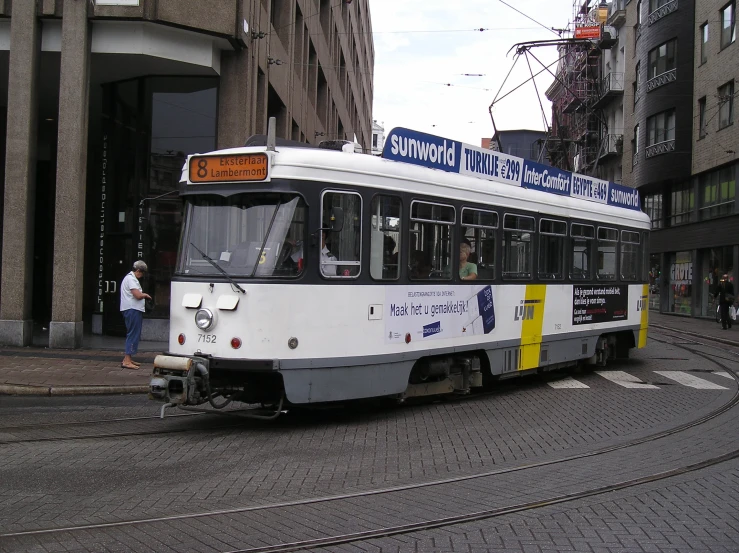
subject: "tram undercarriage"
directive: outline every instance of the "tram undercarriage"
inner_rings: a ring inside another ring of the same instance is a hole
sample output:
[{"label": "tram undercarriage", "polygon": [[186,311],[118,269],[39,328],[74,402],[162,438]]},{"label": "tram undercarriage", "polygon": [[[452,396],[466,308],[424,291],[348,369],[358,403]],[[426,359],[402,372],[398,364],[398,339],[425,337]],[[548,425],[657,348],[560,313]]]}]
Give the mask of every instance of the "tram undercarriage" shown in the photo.
[{"label": "tram undercarriage", "polygon": [[[470,351],[459,353],[422,357],[413,362],[403,387],[393,393],[348,397],[336,396],[338,402],[380,397],[388,397],[402,400],[420,397],[469,394],[472,390],[490,387],[496,380],[557,370],[575,366],[605,366],[610,359],[627,358],[636,341],[632,331],[622,331],[593,337],[583,342],[579,356],[566,360],[548,359],[548,349],[542,348],[540,366],[522,370],[507,370],[506,365],[495,361],[502,358],[514,366],[521,360],[517,350]],[[161,413],[168,407],[208,405],[214,409],[222,409],[235,402],[246,404],[261,404],[266,407],[253,417],[264,419],[277,418],[285,406],[332,403],[325,400],[291,402],[286,389],[285,378],[291,378],[290,371],[264,370],[243,371],[234,369],[214,368],[218,361],[205,357],[184,357],[169,355],[160,355],[155,359],[153,376],[150,385],[150,398],[164,402]],[[334,367],[335,381],[324,380],[324,385],[341,386],[341,381],[352,368]],[[365,373],[364,378],[382,378],[381,374]],[[508,356],[509,351],[516,351],[516,356]]]}]

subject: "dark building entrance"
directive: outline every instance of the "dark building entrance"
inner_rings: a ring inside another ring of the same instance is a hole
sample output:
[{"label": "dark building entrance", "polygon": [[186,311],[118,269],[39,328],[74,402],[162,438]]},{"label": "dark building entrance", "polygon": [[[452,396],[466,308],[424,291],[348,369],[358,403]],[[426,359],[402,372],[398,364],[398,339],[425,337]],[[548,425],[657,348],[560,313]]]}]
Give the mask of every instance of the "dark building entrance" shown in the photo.
[{"label": "dark building entrance", "polygon": [[217,79],[190,77],[149,77],[102,85],[99,95],[98,113],[91,117],[91,167],[89,178],[87,211],[89,248],[85,262],[86,318],[92,317],[94,333],[121,335],[126,331],[119,309],[120,283],[136,259],[143,259],[150,268],[141,285],[153,298],[145,316],[144,339],[166,339],[169,313],[170,282],[174,269],[182,215],[182,203],[175,194],[187,154],[212,150],[216,148]]}]

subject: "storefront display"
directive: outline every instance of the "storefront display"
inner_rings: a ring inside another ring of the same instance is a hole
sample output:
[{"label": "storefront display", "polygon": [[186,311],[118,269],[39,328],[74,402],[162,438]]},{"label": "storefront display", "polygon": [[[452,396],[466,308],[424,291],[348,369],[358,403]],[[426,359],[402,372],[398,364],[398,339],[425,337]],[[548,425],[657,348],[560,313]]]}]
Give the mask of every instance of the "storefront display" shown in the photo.
[{"label": "storefront display", "polygon": [[692,309],[691,305],[692,299],[693,270],[692,252],[677,252],[670,255],[670,312],[686,315],[692,315]]}]

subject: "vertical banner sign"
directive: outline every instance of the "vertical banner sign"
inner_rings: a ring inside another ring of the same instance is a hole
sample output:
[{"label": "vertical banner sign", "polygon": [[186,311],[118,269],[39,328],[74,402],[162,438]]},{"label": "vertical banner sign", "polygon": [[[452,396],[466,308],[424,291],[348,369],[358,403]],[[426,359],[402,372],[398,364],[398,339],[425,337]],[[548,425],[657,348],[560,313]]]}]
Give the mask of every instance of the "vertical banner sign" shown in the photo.
[{"label": "vertical banner sign", "polygon": [[104,252],[105,230],[105,222],[106,212],[105,208],[107,180],[107,170],[108,160],[107,156],[108,150],[108,136],[104,131],[103,135],[102,150],[101,185],[100,205],[99,218],[99,255],[98,278],[98,289],[97,300],[99,312],[103,313],[103,290],[104,268]]},{"label": "vertical banner sign", "polygon": [[628,285],[611,285],[580,286],[576,285],[573,288],[573,325],[611,322],[625,320],[628,315]]},{"label": "vertical banner sign", "polygon": [[144,253],[144,214],[143,200],[139,202],[138,211],[138,233],[137,250],[136,259],[143,259]]}]

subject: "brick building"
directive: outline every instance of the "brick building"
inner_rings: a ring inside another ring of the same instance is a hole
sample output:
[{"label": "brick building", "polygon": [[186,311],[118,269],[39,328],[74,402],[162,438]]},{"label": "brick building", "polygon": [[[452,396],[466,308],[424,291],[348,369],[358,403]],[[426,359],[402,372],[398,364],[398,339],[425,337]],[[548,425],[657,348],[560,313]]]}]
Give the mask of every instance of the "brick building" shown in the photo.
[{"label": "brick building", "polygon": [[627,26],[634,29],[634,56],[626,77],[632,92],[626,117],[626,130],[634,130],[630,141],[625,141],[624,158],[631,155],[632,163],[625,164],[624,183],[640,187],[644,208],[652,219],[651,260],[654,281],[651,305],[663,311],[694,316],[714,316],[713,293],[719,276],[727,272],[733,280],[739,257],[739,213],[735,182],[739,133],[734,123],[735,82],[739,74],[739,57],[736,50],[735,1],[714,0],[631,1],[627,8]]},{"label": "brick building", "polygon": [[124,325],[118,309],[118,285],[136,258],[146,259],[150,269],[142,286],[155,298],[144,324],[144,338],[163,338],[168,331],[169,287],[179,236],[181,205],[175,193],[186,154],[243,145],[248,136],[265,132],[269,116],[277,119],[277,136],[312,143],[326,138],[357,139],[367,151],[371,146],[374,53],[368,0],[276,0],[6,0],[0,3],[0,165],[4,183],[2,198],[2,275],[0,279],[0,344],[29,345],[35,332],[52,347],[79,347],[84,332],[118,334]]}]

